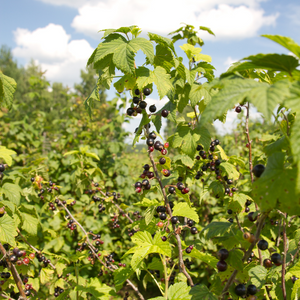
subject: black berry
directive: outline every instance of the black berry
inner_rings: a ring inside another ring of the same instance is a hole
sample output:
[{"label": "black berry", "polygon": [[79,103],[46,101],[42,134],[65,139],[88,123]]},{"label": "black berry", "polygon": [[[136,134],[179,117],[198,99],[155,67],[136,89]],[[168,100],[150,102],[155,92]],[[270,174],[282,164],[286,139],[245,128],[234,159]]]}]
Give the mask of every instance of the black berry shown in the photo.
[{"label": "black berry", "polygon": [[151,105],[149,108],[149,111],[153,113],[157,110],[155,105]]},{"label": "black berry", "polygon": [[254,295],[257,293],[257,289],[255,285],[251,284],[247,287],[247,294]]},{"label": "black berry", "polygon": [[255,177],[259,178],[261,176],[265,169],[265,166],[261,164],[256,165],[254,166],[252,171],[255,176]]},{"label": "black berry", "polygon": [[235,287],[235,291],[236,295],[241,296],[245,296],[246,294],[246,286],[244,284],[240,284]]},{"label": "black berry", "polygon": [[151,94],[151,89],[149,88],[145,88],[143,91],[144,95],[147,96]]},{"label": "black berry", "polygon": [[162,110],[161,114],[163,117],[167,117],[169,113],[169,111],[165,109],[163,110]]},{"label": "black berry", "polygon": [[227,263],[225,261],[221,260],[219,261],[218,261],[217,265],[217,269],[221,272],[223,272],[227,270]]},{"label": "black berry", "polygon": [[220,249],[218,252],[218,254],[217,254],[219,259],[222,260],[226,260],[228,258],[229,254],[228,250],[223,248],[224,249]]},{"label": "black berry", "polygon": [[268,242],[265,240],[260,240],[257,245],[260,250],[264,250],[268,249]]}]

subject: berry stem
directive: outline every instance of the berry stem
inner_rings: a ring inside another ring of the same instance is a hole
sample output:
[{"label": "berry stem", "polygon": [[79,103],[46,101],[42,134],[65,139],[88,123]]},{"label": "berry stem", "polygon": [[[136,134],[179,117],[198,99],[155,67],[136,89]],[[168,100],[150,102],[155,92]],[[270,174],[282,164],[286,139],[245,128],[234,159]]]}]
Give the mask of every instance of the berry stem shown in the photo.
[{"label": "berry stem", "polygon": [[[41,254],[42,252],[40,251],[28,242],[27,240],[22,234],[18,228],[17,227],[17,231],[20,236],[27,245],[37,253]],[[48,263],[53,269],[57,269],[56,268],[51,262],[49,263]]]},{"label": "berry stem", "polygon": [[[194,284],[191,277],[186,270],[185,267],[183,259],[182,248],[180,236],[177,232],[175,224],[172,224],[173,231],[174,231],[178,246],[179,264],[179,270],[185,275],[189,282],[192,287]],[[160,177],[153,157],[152,152],[148,152],[149,157],[155,174],[160,186],[163,196],[165,204],[166,207],[170,218],[172,217],[172,213],[167,196]],[[149,135],[149,130],[147,127],[147,135]]]},{"label": "berry stem", "polygon": [[6,257],[7,264],[13,276],[15,282],[22,298],[25,300],[27,299],[24,291],[22,286],[23,284],[18,272],[17,272],[16,268],[13,263],[11,263],[9,259],[6,251],[1,242],[0,245],[0,250],[2,253],[4,257]]},{"label": "berry stem", "polygon": [[286,300],[287,298],[286,292],[285,277],[286,262],[287,248],[287,244],[286,227],[286,222],[287,214],[285,214],[285,218],[283,220],[283,226],[282,224],[283,232],[283,253],[282,270],[282,278],[281,276],[282,287],[283,299]]},{"label": "berry stem", "polygon": [[[255,235],[255,239],[248,249],[246,253],[244,255],[242,259],[243,262],[247,260],[250,257],[251,253],[257,242],[259,240],[260,234],[264,224],[264,220],[266,219],[267,215],[267,213],[262,213],[259,218],[258,223],[257,229]],[[234,281],[235,278],[238,272],[239,271],[235,269],[228,280],[223,290],[222,291],[221,298],[225,300],[226,294],[228,290]]]}]

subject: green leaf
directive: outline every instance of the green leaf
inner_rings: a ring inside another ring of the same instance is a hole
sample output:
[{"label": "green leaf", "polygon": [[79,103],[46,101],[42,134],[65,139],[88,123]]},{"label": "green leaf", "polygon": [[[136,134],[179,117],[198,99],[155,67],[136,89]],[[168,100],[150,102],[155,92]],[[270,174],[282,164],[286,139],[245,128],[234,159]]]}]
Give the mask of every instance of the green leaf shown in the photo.
[{"label": "green leaf", "polygon": [[192,168],[194,164],[194,160],[189,157],[188,155],[182,154],[181,155],[177,155],[173,157],[173,162],[175,162],[179,160],[183,163],[182,164],[190,168]]},{"label": "green leaf", "polygon": [[268,160],[266,168],[261,177],[254,182],[253,189],[253,197],[255,201],[260,207],[262,211],[268,211],[274,208],[278,209],[283,212],[294,215],[295,214],[300,214],[300,195],[296,191],[296,185],[297,169],[284,168],[284,163],[285,153],[278,152],[271,155]]},{"label": "green leaf", "polygon": [[219,260],[210,254],[206,252],[200,251],[195,248],[194,247],[190,254],[184,254],[195,258],[196,258],[200,260],[205,263],[206,263],[213,268],[217,268],[216,267],[218,261]]},{"label": "green leaf", "polygon": [[[263,150],[267,156],[269,156],[274,153],[277,152],[279,152],[283,150],[287,150],[289,145],[288,141],[284,135],[283,137],[282,137],[276,141],[267,145]],[[293,128],[298,127],[295,124],[296,123],[298,119],[296,119],[294,125],[293,124]],[[293,148],[293,146],[297,147],[297,142],[296,144],[292,142],[292,150]],[[291,140],[292,141],[293,137],[293,133],[292,131]],[[297,157],[297,156],[294,152],[295,157]]]},{"label": "green leaf", "polygon": [[168,38],[166,38],[157,34],[151,33],[149,31],[148,35],[151,41],[157,42],[156,43],[164,46],[170,48],[173,52],[175,56],[177,56],[175,50],[172,40]]},{"label": "green leaf", "polygon": [[291,38],[278,35],[261,35],[281,45],[293,53],[300,59],[300,46],[296,43]]},{"label": "green leaf", "polygon": [[291,298],[292,299],[298,300],[298,294],[299,294],[298,292],[300,288],[300,280],[298,280],[294,283],[293,288]]},{"label": "green leaf", "polygon": [[258,289],[262,288],[265,282],[265,278],[266,278],[268,271],[267,273],[267,269],[262,266],[259,265],[252,268],[248,271],[250,277],[251,283],[255,285]]},{"label": "green leaf", "polygon": [[131,269],[133,268],[125,267],[127,268],[120,268],[114,271],[113,276],[114,274],[114,283],[116,287],[117,291],[119,291],[122,287],[125,281],[130,278],[130,276],[135,272]]},{"label": "green leaf", "polygon": [[229,255],[226,261],[227,263],[235,269],[241,271],[243,270],[244,266],[242,259],[243,257],[243,253],[242,251],[237,249],[234,249],[229,252]]},{"label": "green leaf", "polygon": [[191,206],[191,204],[190,199],[188,194],[182,194],[180,190],[176,189],[175,191],[176,195],[179,199],[182,198],[183,198],[188,205]]},{"label": "green leaf", "polygon": [[190,207],[187,202],[180,202],[176,204],[175,203],[173,210],[173,216],[177,216],[186,217],[196,222],[197,223],[199,222],[199,218],[195,208]]},{"label": "green leaf", "polygon": [[0,107],[6,106],[5,107],[9,108],[7,109],[11,109],[13,101],[13,95],[16,89],[17,85],[14,79],[3,74],[1,70],[0,71]]},{"label": "green leaf", "polygon": [[215,36],[215,35],[211,29],[207,27],[203,26],[199,26],[199,29],[202,30],[206,31],[210,34]]},{"label": "green leaf", "polygon": [[39,222],[37,218],[36,218],[31,215],[22,212],[21,214],[23,221],[23,223],[22,228],[31,235],[37,236],[37,231]]},{"label": "green leaf", "polygon": [[228,162],[222,162],[220,165],[220,169],[221,169],[226,172],[226,173],[228,176],[228,178],[235,180],[239,179],[240,174],[239,173],[236,169],[236,167],[230,163]]},{"label": "green leaf", "polygon": [[7,198],[13,203],[17,206],[20,204],[21,195],[22,191],[19,185],[5,182],[2,187],[1,189],[0,187],[0,193],[4,193]]},{"label": "green leaf", "polygon": [[198,143],[203,145],[204,149],[208,149],[210,145],[211,140],[211,136],[208,129],[204,126],[198,126],[195,131],[196,133],[200,135],[200,140],[199,138]]},{"label": "green leaf", "polygon": [[142,50],[148,59],[151,64],[153,64],[154,60],[154,54],[153,45],[151,42],[144,38],[134,38],[136,39],[132,39],[129,43],[131,47],[133,47],[135,53],[136,53],[140,50]]},{"label": "green leaf", "polygon": [[206,235],[208,239],[220,235],[224,235],[228,230],[232,224],[229,222],[211,222],[210,224],[205,227],[202,231],[203,232],[207,231],[207,233]]},{"label": "green leaf", "polygon": [[160,99],[162,99],[169,91],[173,89],[173,86],[170,80],[170,75],[168,75],[165,69],[159,66],[155,68],[154,71],[151,71],[151,77],[156,85]]},{"label": "green leaf", "polygon": [[151,199],[145,198],[143,198],[142,201],[134,203],[134,205],[143,206],[148,207],[155,206],[159,205],[159,202],[155,199],[149,200]]},{"label": "green leaf", "polygon": [[168,293],[168,299],[170,300],[185,299],[183,300],[191,299],[191,297],[189,294],[189,292],[191,288],[184,282],[179,282],[181,283],[176,283],[170,286]]},{"label": "green leaf", "polygon": [[144,109],[143,114],[143,116],[138,128],[136,132],[136,133],[135,137],[133,141],[133,145],[135,145],[135,143],[139,140],[140,134],[141,133],[144,126],[145,125],[149,123],[150,121],[150,120],[147,113],[146,113]]},{"label": "green leaf", "polygon": [[202,285],[196,285],[193,287],[191,289],[189,293],[192,297],[191,300],[217,300],[218,298],[211,293],[208,288],[204,285],[200,284]]},{"label": "green leaf", "polygon": [[14,221],[11,217],[6,214],[4,216],[0,218],[0,242],[3,243],[7,243],[11,245],[11,246],[15,246],[16,245],[14,236],[17,236],[16,226]]},{"label": "green leaf", "polygon": [[150,264],[147,265],[147,269],[154,270],[161,270],[159,271],[164,272],[164,268],[161,260],[155,257],[154,257]]},{"label": "green leaf", "polygon": [[291,74],[294,69],[296,69],[299,64],[297,59],[291,55],[279,54],[258,54],[254,55],[241,59],[248,61],[238,65],[235,67],[230,69],[231,72],[241,71],[245,70],[254,69],[263,69],[275,71],[282,71]]},{"label": "green leaf", "polygon": [[127,74],[123,76],[118,80],[118,81],[114,83],[114,86],[118,93],[122,93],[124,91],[124,87],[125,88],[129,90],[132,90],[136,84],[136,81],[135,76],[130,75],[132,74]]},{"label": "green leaf", "polygon": [[7,163],[9,167],[10,166],[12,165],[12,160],[11,156],[15,154],[16,154],[16,152],[12,150],[5,148],[7,147],[1,146],[0,147],[0,158],[3,158],[6,163]]},{"label": "green leaf", "polygon": [[85,156],[95,158],[93,159],[99,160],[100,160],[100,159],[97,154],[89,152],[87,152],[86,151]]},{"label": "green leaf", "polygon": [[79,153],[79,151],[77,150],[74,150],[64,153],[63,157],[64,156],[73,155]]},{"label": "green leaf", "polygon": [[220,196],[220,197],[224,195],[224,187],[222,183],[218,181],[213,181],[210,183],[209,190],[212,190],[214,195],[216,196],[216,195]]},{"label": "green leaf", "polygon": [[156,206],[153,206],[149,207],[146,209],[144,217],[145,217],[145,221],[146,225],[149,225],[151,222],[153,218],[156,211]]}]

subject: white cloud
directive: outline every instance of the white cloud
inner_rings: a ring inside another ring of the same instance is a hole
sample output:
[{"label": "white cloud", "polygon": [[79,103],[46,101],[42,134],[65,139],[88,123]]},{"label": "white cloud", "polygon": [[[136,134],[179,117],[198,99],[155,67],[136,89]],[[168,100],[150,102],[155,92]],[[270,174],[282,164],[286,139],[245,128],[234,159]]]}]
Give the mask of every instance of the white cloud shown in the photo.
[{"label": "white cloud", "polygon": [[265,16],[263,11],[259,6],[260,1],[250,0],[229,0],[225,1],[215,0],[187,0],[183,2],[182,0],[151,0],[147,1],[141,0],[112,0],[108,1],[88,2],[78,9],[79,13],[73,20],[72,25],[76,30],[99,40],[101,35],[97,33],[99,29],[116,28],[123,26],[136,24],[145,31],[150,31],[165,35],[181,26],[181,22],[197,26],[201,25],[210,27],[215,33],[216,37],[206,35],[206,33],[201,33],[201,36],[212,39],[231,38],[245,38],[256,35],[258,30],[263,26],[274,25],[278,15]]},{"label": "white cloud", "polygon": [[234,59],[230,57],[228,57],[224,63],[224,65],[226,68],[226,70],[234,63],[238,61],[237,59]]},{"label": "white cloud", "polygon": [[74,82],[80,82],[80,70],[85,68],[87,60],[94,50],[86,40],[74,40],[70,41],[71,37],[66,32],[62,26],[53,24],[50,24],[45,27],[36,29],[32,32],[26,29],[18,28],[14,33],[17,47],[13,49],[14,56],[18,58],[24,58],[28,61],[33,57],[42,67],[42,69],[47,71],[46,74],[47,79],[53,82],[58,81],[73,87]]}]

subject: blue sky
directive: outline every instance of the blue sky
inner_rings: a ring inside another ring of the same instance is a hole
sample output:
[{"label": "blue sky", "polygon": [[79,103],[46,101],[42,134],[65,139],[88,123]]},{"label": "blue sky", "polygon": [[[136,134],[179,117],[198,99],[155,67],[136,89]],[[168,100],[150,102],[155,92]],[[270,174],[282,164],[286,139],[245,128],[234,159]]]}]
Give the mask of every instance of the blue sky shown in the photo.
[{"label": "blue sky", "polygon": [[[300,45],[300,2],[295,0],[291,1],[267,0],[120,0],[0,0],[0,45],[7,45],[12,49],[14,56],[20,64],[25,65],[32,59],[36,60],[46,72],[46,76],[51,82],[58,81],[72,87],[75,82],[80,82],[80,69],[84,68],[89,56],[100,41],[101,34],[97,33],[99,29],[112,28],[130,25],[138,25],[145,31],[155,32],[167,36],[167,33],[178,28],[182,22],[198,26],[208,26],[216,33],[216,37],[209,36],[204,33],[200,35],[205,41],[202,53],[212,56],[212,64],[216,67],[218,75],[225,71],[231,63],[251,54],[264,53],[287,53],[284,48],[260,36],[262,34],[277,34],[291,37]],[[154,92],[149,99],[154,103],[158,103],[158,96]],[[177,54],[183,54],[177,43]],[[142,63],[142,56],[138,57],[137,64]],[[159,107],[165,101],[160,101]],[[111,97],[115,94],[110,92]]]}]

